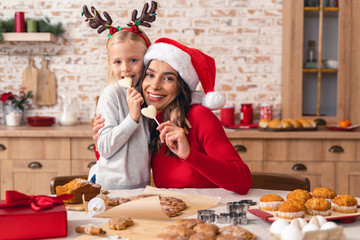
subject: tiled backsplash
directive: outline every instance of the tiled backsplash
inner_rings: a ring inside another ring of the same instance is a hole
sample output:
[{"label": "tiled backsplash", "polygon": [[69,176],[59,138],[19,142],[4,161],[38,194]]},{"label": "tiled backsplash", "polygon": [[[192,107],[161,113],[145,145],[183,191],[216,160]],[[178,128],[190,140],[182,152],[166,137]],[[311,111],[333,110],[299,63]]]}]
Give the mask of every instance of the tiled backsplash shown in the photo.
[{"label": "tiled backsplash", "polygon": [[[199,49],[215,58],[217,66],[216,90],[222,92],[226,97],[228,105],[235,105],[236,112],[239,112],[241,103],[253,103],[255,119],[259,116],[260,104],[264,102],[273,104],[274,117],[280,117],[281,88],[282,4],[282,0],[159,0],[160,6],[157,19],[152,25],[151,29],[144,29],[152,41],[160,37],[169,37],[195,48]],[[99,35],[84,22],[85,18],[81,16],[83,4],[92,5],[102,11],[107,11],[111,16],[115,26],[123,26],[129,22],[133,8],[141,11],[144,3],[150,1],[127,1],[121,0],[103,1],[37,0],[33,1],[19,0],[1,0],[0,5],[0,18],[4,20],[13,17],[15,11],[25,11],[25,18],[40,18],[49,17],[52,23],[61,22],[65,31],[64,36],[66,40],[59,37],[57,43],[27,42],[4,42],[0,44],[0,83],[0,92],[12,90],[19,90],[22,80],[22,73],[28,65],[28,54],[31,50],[34,54],[43,53],[58,54],[54,56],[48,56],[49,61],[48,68],[56,74],[58,100],[56,105],[47,107],[32,104],[26,112],[27,116],[40,115],[53,116],[57,117],[60,110],[61,94],[73,96],[79,103],[80,107],[79,112],[80,122],[88,123],[94,115],[95,109],[95,99],[106,85],[106,70],[107,66],[105,45],[107,38],[107,33]],[[36,68],[40,69],[42,56],[33,56]],[[24,52],[24,55],[15,55],[14,52]]]}]

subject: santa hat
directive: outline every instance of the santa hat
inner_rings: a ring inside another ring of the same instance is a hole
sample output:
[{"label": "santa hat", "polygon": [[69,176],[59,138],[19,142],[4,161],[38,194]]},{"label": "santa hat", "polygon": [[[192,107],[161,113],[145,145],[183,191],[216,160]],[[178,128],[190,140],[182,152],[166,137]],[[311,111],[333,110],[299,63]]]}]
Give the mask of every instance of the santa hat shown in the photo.
[{"label": "santa hat", "polygon": [[[201,100],[202,105],[212,110],[221,109],[225,103],[225,97],[220,93],[214,91],[216,71],[215,62],[213,58],[196,49],[185,46],[173,40],[166,38],[157,39],[154,44],[150,46],[145,55],[144,60],[146,67],[152,59],[159,60],[167,63],[178,72],[182,79],[186,82],[193,93],[191,98],[199,98],[199,92],[195,91],[197,86],[200,81],[205,93]],[[200,102],[194,99],[194,100],[199,103]]]}]

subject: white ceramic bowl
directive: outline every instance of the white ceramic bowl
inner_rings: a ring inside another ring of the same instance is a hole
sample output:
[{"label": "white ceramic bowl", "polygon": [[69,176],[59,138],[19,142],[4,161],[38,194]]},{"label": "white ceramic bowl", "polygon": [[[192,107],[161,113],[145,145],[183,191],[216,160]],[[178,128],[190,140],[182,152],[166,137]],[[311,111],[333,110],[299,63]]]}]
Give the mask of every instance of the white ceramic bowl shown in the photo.
[{"label": "white ceramic bowl", "polygon": [[325,60],[325,66],[330,69],[337,69],[338,67],[338,61],[334,59],[327,59],[329,60]]}]

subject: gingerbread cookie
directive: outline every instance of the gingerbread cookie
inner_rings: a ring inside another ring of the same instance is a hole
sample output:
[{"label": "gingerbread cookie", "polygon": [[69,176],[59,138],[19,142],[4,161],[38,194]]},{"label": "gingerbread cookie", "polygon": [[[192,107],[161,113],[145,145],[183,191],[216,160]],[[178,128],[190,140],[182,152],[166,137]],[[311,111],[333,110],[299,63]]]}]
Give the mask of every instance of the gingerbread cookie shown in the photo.
[{"label": "gingerbread cookie", "polygon": [[199,232],[198,233],[192,234],[189,239],[190,240],[216,240],[216,239],[215,235],[211,233]]},{"label": "gingerbread cookie", "polygon": [[125,229],[125,228],[134,224],[133,220],[129,217],[121,216],[117,217],[115,217],[111,218],[108,222],[109,228],[112,229],[118,230]]},{"label": "gingerbread cookie", "polygon": [[163,234],[159,234],[154,238],[152,239],[154,240],[188,240],[188,237],[178,234],[167,234],[161,233]]},{"label": "gingerbread cookie", "polygon": [[181,211],[179,207],[175,207],[166,205],[161,205],[161,207],[164,213],[169,217],[174,217],[180,215]]},{"label": "gingerbread cookie", "polygon": [[172,224],[175,225],[182,225],[188,228],[191,228],[192,229],[197,225],[201,223],[205,223],[202,220],[193,218],[194,219],[181,219],[177,220]]},{"label": "gingerbread cookie", "polygon": [[108,206],[117,206],[127,202],[131,201],[131,200],[127,198],[115,197],[116,198],[109,199]]},{"label": "gingerbread cookie", "polygon": [[220,235],[218,236],[217,236],[216,240],[248,240],[248,238],[244,237],[235,237],[230,235],[224,236]]},{"label": "gingerbread cookie", "polygon": [[194,230],[181,225],[175,226],[177,225],[171,225],[163,229],[162,233],[169,234],[178,234],[186,237],[190,237],[194,232],[195,234]]},{"label": "gingerbread cookie", "polygon": [[231,226],[226,226],[221,228],[219,231],[220,232],[222,236],[229,236],[241,238],[239,237],[246,237],[243,239],[248,239],[250,240],[255,239],[255,235],[243,228],[239,226],[233,225],[229,225]]},{"label": "gingerbread cookie", "polygon": [[165,205],[175,207],[179,207],[181,211],[185,210],[187,206],[186,206],[185,202],[181,199],[180,199],[173,197],[160,197],[160,201],[161,205]]},{"label": "gingerbread cookie", "polygon": [[217,225],[210,223],[201,223],[194,227],[194,231],[198,233],[201,232],[216,235],[219,231],[219,229]]},{"label": "gingerbread cookie", "polygon": [[135,198],[138,199],[154,196],[158,196],[161,197],[157,194],[142,194],[140,195],[139,195]]}]

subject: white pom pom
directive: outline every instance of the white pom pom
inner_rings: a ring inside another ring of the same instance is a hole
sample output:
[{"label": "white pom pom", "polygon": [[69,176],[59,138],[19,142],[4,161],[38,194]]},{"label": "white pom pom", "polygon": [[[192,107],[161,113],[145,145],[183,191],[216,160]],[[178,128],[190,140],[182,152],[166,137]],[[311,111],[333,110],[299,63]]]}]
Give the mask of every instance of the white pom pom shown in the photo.
[{"label": "white pom pom", "polygon": [[211,110],[216,110],[222,108],[225,104],[225,98],[222,93],[216,92],[208,92],[202,99],[202,105],[210,109]]}]

